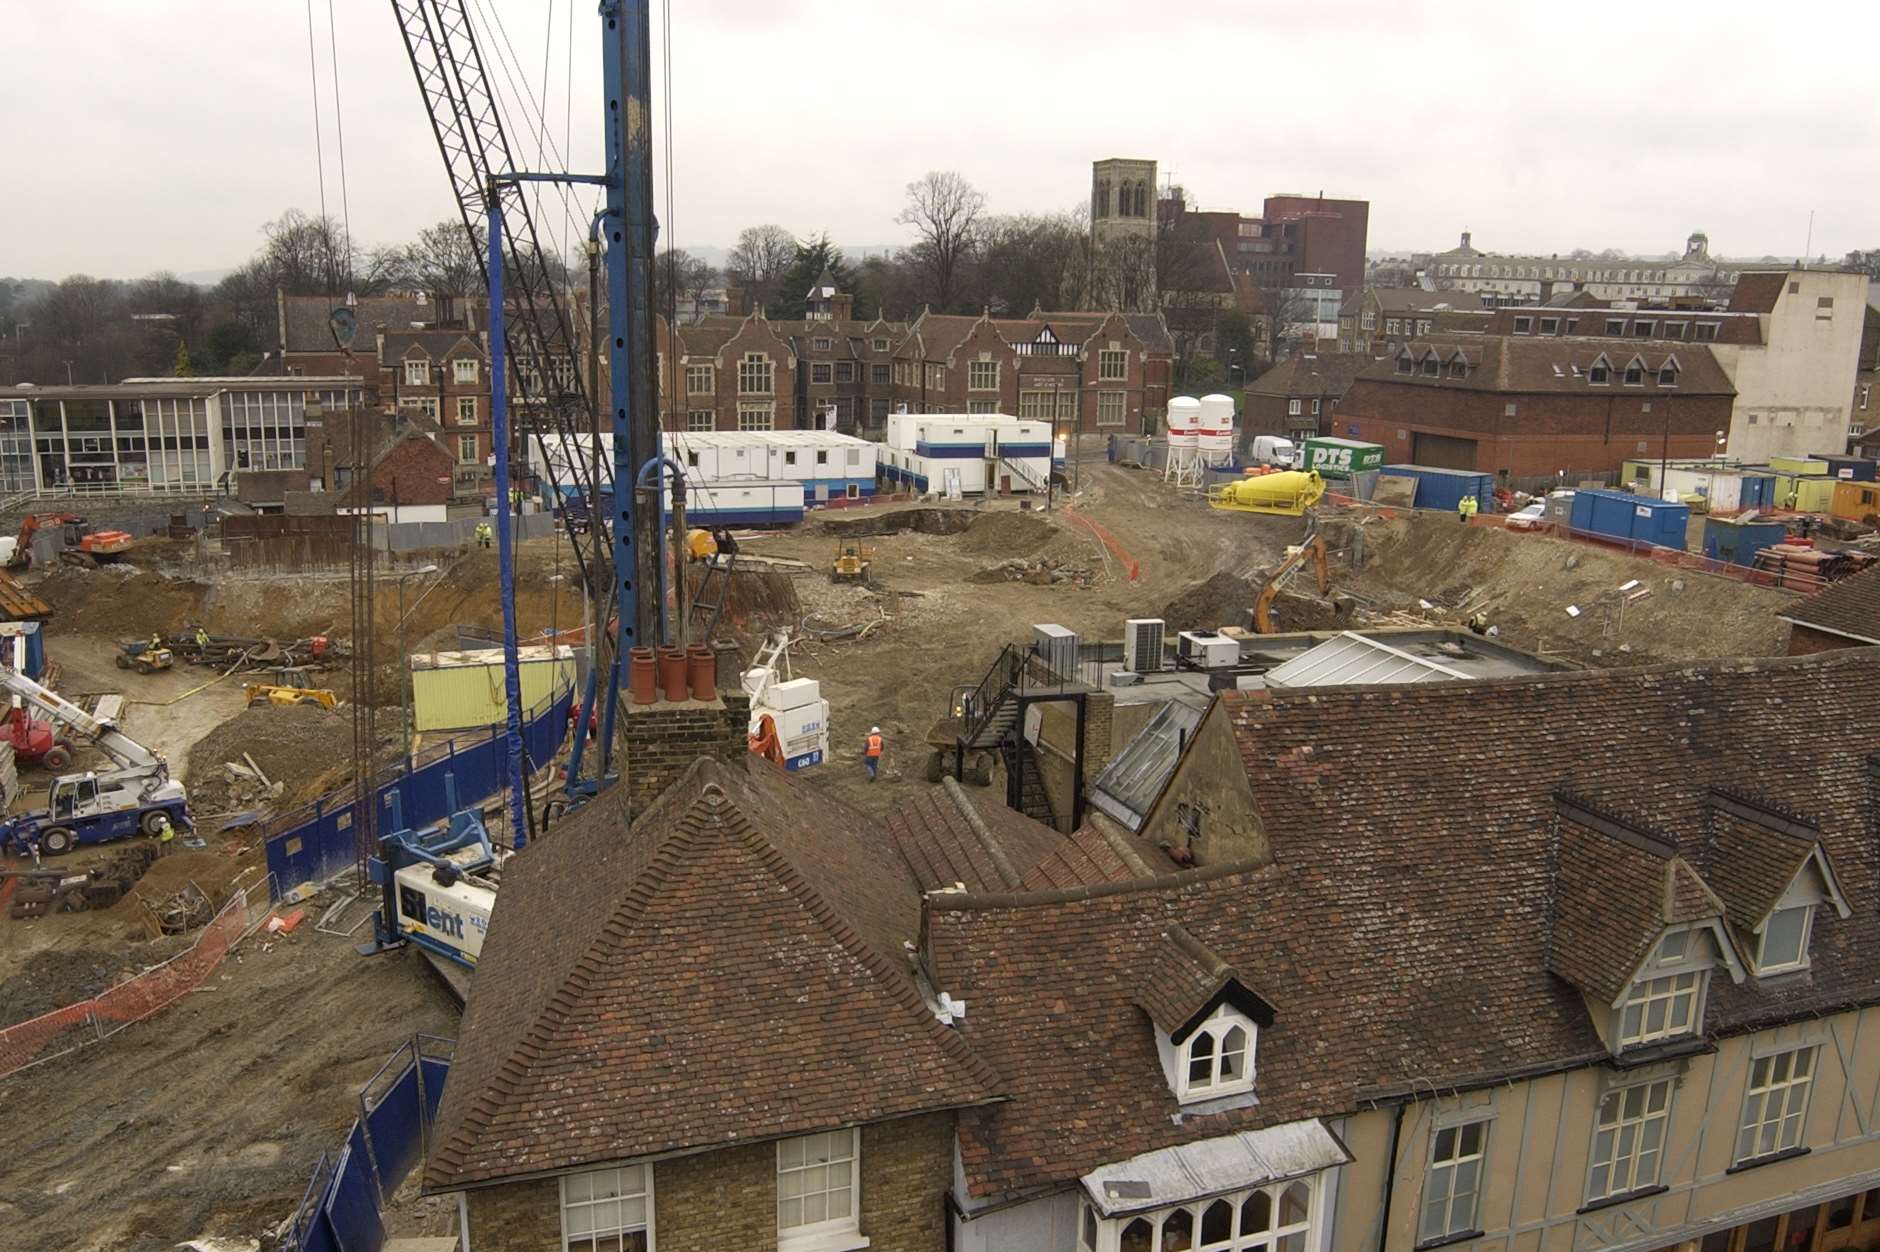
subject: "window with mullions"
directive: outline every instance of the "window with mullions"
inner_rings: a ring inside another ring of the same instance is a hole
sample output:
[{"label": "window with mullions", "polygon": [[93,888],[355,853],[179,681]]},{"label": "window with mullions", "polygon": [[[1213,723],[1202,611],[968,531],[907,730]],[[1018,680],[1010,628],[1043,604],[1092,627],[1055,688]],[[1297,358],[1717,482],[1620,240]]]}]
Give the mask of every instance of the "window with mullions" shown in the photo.
[{"label": "window with mullions", "polygon": [[813,1245],[832,1235],[860,1232],[856,1191],[858,1174],[859,1131],[847,1130],[783,1140],[778,1143],[778,1225],[780,1246]]},{"label": "window with mullions", "polygon": [[564,1175],[561,1180],[561,1206],[563,1246],[568,1252],[647,1252],[651,1222],[651,1179],[647,1165]]},{"label": "window with mullions", "polygon": [[758,353],[748,353],[739,361],[739,393],[744,394],[770,394],[773,390],[773,368],[769,356]]},{"label": "window with mullions", "polygon": [[1589,1202],[1650,1188],[1658,1184],[1668,1117],[1671,1081],[1665,1080],[1615,1089],[1607,1093],[1598,1108],[1586,1196]]},{"label": "window with mullions", "polygon": [[997,390],[999,386],[999,363],[995,361],[975,361],[969,363],[968,387],[972,390]]},{"label": "window with mullions", "polygon": [[1476,1230],[1488,1124],[1485,1120],[1440,1129],[1433,1135],[1430,1165],[1425,1180],[1422,1212],[1419,1224],[1419,1240],[1427,1243]]},{"label": "window with mullions", "polygon": [[1800,1148],[1812,1081],[1815,1047],[1809,1046],[1754,1059],[1736,1147],[1736,1161],[1740,1163]]},{"label": "window with mullions", "polygon": [[1303,1179],[1164,1211],[1106,1223],[1086,1208],[1079,1234],[1085,1248],[1101,1252],[1306,1252],[1311,1240],[1313,1190],[1311,1182]]}]

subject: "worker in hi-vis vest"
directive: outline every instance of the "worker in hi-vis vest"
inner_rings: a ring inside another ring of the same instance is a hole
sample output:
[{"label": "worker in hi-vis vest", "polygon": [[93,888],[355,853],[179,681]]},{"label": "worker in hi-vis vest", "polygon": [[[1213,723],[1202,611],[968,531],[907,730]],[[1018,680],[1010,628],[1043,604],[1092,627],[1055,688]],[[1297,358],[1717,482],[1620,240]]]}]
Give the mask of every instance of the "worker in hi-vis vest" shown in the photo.
[{"label": "worker in hi-vis vest", "polygon": [[1476,513],[1479,507],[1477,497],[1472,494],[1463,495],[1458,505],[1459,521],[1466,525]]},{"label": "worker in hi-vis vest", "polygon": [[477,524],[474,531],[476,542],[480,547],[487,548],[491,547],[492,533],[492,528],[486,520]]},{"label": "worker in hi-vis vest", "polygon": [[865,755],[865,764],[870,781],[877,781],[880,759],[883,748],[883,738],[880,726],[872,726],[866,740]]}]

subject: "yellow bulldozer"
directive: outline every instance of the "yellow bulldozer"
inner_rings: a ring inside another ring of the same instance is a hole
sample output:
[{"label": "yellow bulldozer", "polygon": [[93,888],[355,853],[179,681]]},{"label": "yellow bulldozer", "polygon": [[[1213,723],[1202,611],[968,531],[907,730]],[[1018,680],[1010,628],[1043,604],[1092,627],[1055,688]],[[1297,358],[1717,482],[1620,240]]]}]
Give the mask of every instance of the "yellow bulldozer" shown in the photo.
[{"label": "yellow bulldozer", "polygon": [[276,667],[270,671],[270,680],[266,682],[252,682],[244,685],[244,693],[249,707],[312,704],[333,712],[338,702],[332,690],[314,687],[309,678],[309,671],[302,666]]}]

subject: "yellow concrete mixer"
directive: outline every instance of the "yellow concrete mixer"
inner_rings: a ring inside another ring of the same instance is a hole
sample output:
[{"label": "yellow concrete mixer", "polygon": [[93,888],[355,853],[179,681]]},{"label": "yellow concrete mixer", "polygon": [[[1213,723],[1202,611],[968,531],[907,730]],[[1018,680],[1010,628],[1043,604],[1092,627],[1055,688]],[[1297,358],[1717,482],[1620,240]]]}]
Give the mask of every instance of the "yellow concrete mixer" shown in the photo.
[{"label": "yellow concrete mixer", "polygon": [[1207,499],[1211,508],[1234,511],[1299,516],[1323,497],[1326,487],[1316,470],[1252,475],[1209,489]]}]

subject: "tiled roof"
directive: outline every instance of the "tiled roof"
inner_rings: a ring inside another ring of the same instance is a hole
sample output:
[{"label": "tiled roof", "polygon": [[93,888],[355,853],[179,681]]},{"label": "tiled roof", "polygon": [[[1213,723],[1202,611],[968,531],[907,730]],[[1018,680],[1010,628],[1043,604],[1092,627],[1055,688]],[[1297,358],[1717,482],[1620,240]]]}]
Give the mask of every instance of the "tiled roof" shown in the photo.
[{"label": "tiled roof", "polygon": [[[352,348],[356,353],[370,350],[377,329],[409,328],[412,322],[435,322],[440,315],[437,303],[406,296],[359,297],[354,306],[357,329]],[[330,318],[334,309],[345,302],[340,297],[284,296],[285,351],[334,353],[337,349],[330,327]]]},{"label": "tiled roof", "polygon": [[[1040,861],[1026,874],[1023,887],[1027,891],[1047,891],[1079,886],[1118,882],[1150,876],[1154,862],[1146,863],[1121,833],[1086,824],[1062,840],[1054,852]],[[1173,873],[1175,865],[1162,856],[1155,859]]]},{"label": "tiled roof", "polygon": [[434,361],[442,361],[461,345],[481,359],[485,354],[477,333],[463,330],[387,330],[383,331],[378,353],[381,364],[391,365],[406,358],[414,347],[420,349],[423,355]]},{"label": "tiled roof", "polygon": [[1783,610],[1778,616],[1792,623],[1867,643],[1880,643],[1880,564],[1867,570],[1845,577],[1812,596]]},{"label": "tiled roof", "polygon": [[1383,354],[1359,353],[1295,353],[1283,359],[1250,383],[1246,390],[1252,394],[1281,396],[1325,396],[1342,397],[1359,374],[1387,358]]},{"label": "tiled roof", "polygon": [[1422,312],[1431,311],[1446,306],[1452,310],[1469,311],[1481,310],[1484,306],[1478,293],[1463,291],[1426,291],[1420,288],[1401,288],[1379,287],[1371,289],[1381,310],[1387,313]]},{"label": "tiled roof", "polygon": [[1235,979],[1235,971],[1215,953],[1178,923],[1167,928],[1149,960],[1140,971],[1134,1001],[1164,1033],[1174,1036],[1210,1008],[1214,1001]]},{"label": "tiled roof", "polygon": [[997,1097],[998,1079],[926,1006],[902,962],[900,943],[916,934],[918,898],[886,835],[871,822],[766,763],[749,757],[734,766],[701,759],[626,829],[620,787],[604,793],[509,865],[467,1009],[453,1077],[438,1115],[425,1186],[438,1190],[584,1164],[801,1133],[985,1101]]},{"label": "tiled roof", "polygon": [[1020,888],[1027,873],[1066,843],[1064,835],[994,800],[982,803],[948,777],[940,786],[921,791],[884,821],[921,891],[942,890],[961,884],[972,892],[997,893]]},{"label": "tiled roof", "polygon": [[[1549,968],[1557,850],[1594,834],[1562,831],[1558,795],[1595,796],[1602,811],[1644,814],[1672,851],[1635,906],[1661,919],[1720,908],[1699,876],[1716,873],[1710,846],[1712,791],[1754,774],[1768,802],[1813,813],[1852,914],[1817,913],[1809,975],[1770,984],[1713,978],[1706,1025],[1723,1032],[1880,1000],[1880,885],[1869,845],[1880,772],[1880,651],[1848,650],[1801,658],[1571,673],[1463,684],[1221,693],[1274,862],[1210,867],[1152,880],[987,897],[951,894],[928,899],[927,941],[935,984],[971,1006],[960,1033],[999,1073],[1010,1102],[961,1113],[960,1148],[967,1193],[981,1199],[1067,1182],[1103,1162],[1195,1139],[1352,1110],[1377,1097],[1507,1074],[1536,1063],[1593,1064],[1607,1055],[1579,991]],[[1271,996],[1275,1019],[1259,1033],[1257,1106],[1182,1118],[1164,1077],[1148,1015],[1138,1004],[1143,970],[1160,968],[1170,927],[1179,925]],[[1586,872],[1609,873],[1630,849],[1602,832]],[[1520,743],[1489,744],[1483,726],[1522,725]]]},{"label": "tiled roof", "polygon": [[[1435,338],[1413,340],[1374,361],[1359,377],[1369,381],[1479,391],[1525,393],[1654,394],[1660,390],[1656,371],[1667,361],[1676,360],[1676,385],[1662,390],[1675,395],[1735,395],[1735,390],[1707,345],[1658,341],[1620,342],[1579,337],[1543,337],[1470,335],[1452,340]],[[1465,378],[1398,373],[1395,362],[1406,349],[1416,362],[1432,351],[1445,363],[1459,352],[1472,364]],[[1643,385],[1623,386],[1623,372],[1635,357],[1643,363]],[[1602,359],[1612,374],[1607,384],[1590,384],[1586,372]]]},{"label": "tiled roof", "polygon": [[1732,291],[1728,309],[1734,312],[1771,313],[1780,298],[1788,278],[1788,271],[1741,272]]},{"label": "tiled roof", "polygon": [[1819,833],[1808,834],[1795,822],[1763,819],[1754,806],[1730,802],[1720,797],[1713,804],[1711,815],[1711,859],[1707,879],[1727,903],[1730,916],[1746,935],[1760,925],[1818,847]]}]

